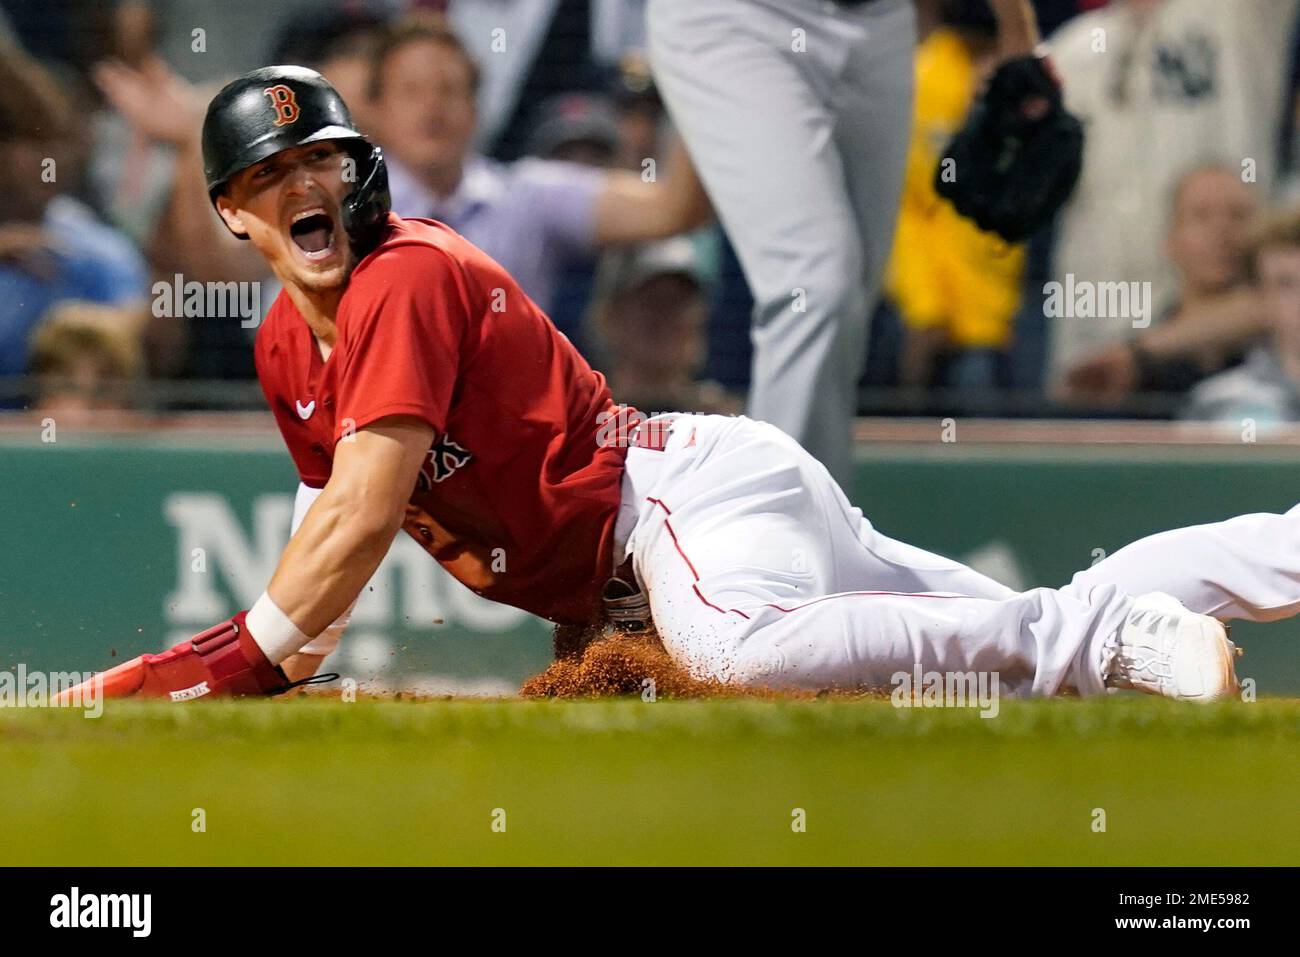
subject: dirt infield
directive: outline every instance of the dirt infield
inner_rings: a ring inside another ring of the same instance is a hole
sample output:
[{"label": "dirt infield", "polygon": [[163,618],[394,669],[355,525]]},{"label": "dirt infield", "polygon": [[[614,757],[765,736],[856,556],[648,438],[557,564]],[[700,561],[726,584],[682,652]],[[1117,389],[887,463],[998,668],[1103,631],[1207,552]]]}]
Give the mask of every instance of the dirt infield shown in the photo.
[{"label": "dirt infield", "polygon": [[693,677],[671,659],[654,633],[597,632],[569,631],[562,628],[556,630],[555,642],[557,658],[546,670],[524,682],[519,693],[523,698],[574,698],[643,695],[650,689],[655,697],[678,698],[756,698],[807,699],[817,697],[817,693],[734,686]]},{"label": "dirt infield", "polygon": [[615,634],[591,640],[580,652],[559,657],[546,670],[524,682],[519,693],[526,698],[565,698],[640,695],[650,689],[656,697],[715,697],[729,692],[726,686],[693,678],[672,661],[656,637]]}]

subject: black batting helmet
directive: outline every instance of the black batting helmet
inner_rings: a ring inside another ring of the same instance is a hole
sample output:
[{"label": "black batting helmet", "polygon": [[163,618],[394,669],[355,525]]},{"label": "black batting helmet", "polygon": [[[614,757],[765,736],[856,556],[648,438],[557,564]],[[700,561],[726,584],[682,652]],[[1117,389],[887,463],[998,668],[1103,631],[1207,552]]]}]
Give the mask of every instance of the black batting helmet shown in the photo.
[{"label": "black batting helmet", "polygon": [[[361,256],[376,243],[391,205],[386,168],[381,151],[356,129],[351,114],[338,92],[318,72],[298,66],[273,66],[252,71],[226,85],[209,103],[202,131],[202,146],[206,181],[213,205],[231,176],[283,150],[320,141],[337,140],[356,161],[356,188],[343,199],[341,220],[355,250]],[[235,233],[242,240],[248,236]]]}]

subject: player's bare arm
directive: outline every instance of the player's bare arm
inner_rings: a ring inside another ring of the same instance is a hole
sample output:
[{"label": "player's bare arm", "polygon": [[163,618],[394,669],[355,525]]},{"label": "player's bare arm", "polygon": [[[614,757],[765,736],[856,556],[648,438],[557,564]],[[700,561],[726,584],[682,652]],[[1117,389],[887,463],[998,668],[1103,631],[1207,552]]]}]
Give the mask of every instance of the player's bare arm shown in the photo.
[{"label": "player's bare arm", "polygon": [[407,503],[434,436],[433,429],[414,417],[394,416],[374,423],[338,445],[332,477],[286,549],[267,589],[269,598],[302,633],[310,637],[318,634],[348,608],[380,563],[403,522]]},{"label": "player's bare arm", "polygon": [[179,701],[215,693],[256,694],[280,691],[315,674],[321,656],[295,654],[347,610],[379,565],[402,524],[410,494],[433,437],[433,428],[412,417],[394,416],[376,421],[339,445],[332,477],[286,548],[266,593],[247,611],[160,655],[144,655],[108,672],[103,679],[106,694],[166,694]]}]

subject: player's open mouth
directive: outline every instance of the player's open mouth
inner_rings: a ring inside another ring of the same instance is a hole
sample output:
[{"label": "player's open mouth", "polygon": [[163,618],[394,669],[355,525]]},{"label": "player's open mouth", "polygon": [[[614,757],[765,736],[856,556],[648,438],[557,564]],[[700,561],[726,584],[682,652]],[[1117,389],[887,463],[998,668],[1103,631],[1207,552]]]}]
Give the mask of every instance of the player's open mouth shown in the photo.
[{"label": "player's open mouth", "polygon": [[309,260],[321,260],[326,258],[332,253],[334,245],[334,219],[320,207],[297,213],[290,226],[290,235],[293,241]]}]

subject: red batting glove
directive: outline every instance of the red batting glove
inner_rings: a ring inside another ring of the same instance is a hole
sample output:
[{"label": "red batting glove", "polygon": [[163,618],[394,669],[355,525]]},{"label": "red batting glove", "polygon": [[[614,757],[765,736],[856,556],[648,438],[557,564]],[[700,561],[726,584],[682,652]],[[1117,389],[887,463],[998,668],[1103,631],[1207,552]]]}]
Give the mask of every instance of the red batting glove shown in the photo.
[{"label": "red batting glove", "polygon": [[[247,612],[242,611],[231,618],[160,654],[146,654],[113,668],[91,681],[103,681],[98,695],[107,698],[136,697],[169,698],[176,703],[204,697],[270,696],[287,690],[291,685],[280,668],[271,664],[249,633],[245,620]],[[63,692],[60,697],[73,695],[79,688]]]}]

